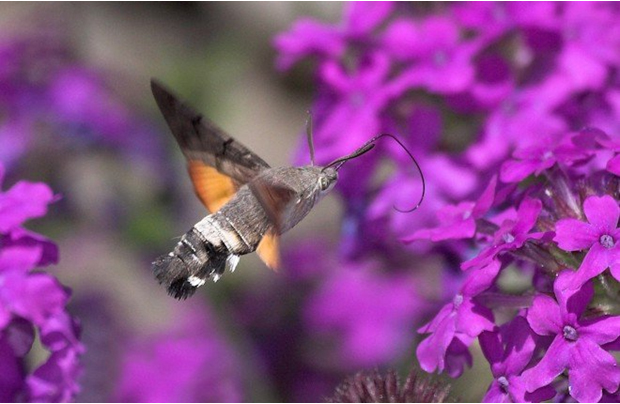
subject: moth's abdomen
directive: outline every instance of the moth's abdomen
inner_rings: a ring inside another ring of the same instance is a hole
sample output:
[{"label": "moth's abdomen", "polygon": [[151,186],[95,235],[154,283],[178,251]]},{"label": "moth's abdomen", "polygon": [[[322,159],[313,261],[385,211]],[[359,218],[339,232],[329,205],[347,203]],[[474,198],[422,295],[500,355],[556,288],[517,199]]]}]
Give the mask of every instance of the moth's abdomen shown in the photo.
[{"label": "moth's abdomen", "polygon": [[203,239],[195,227],[184,235],[171,253],[160,257],[153,263],[154,273],[158,281],[166,287],[169,294],[177,299],[185,299],[194,294],[197,288],[205,284],[207,280],[211,278],[215,281],[224,273],[227,261],[238,260],[238,256],[230,254],[224,245],[218,240],[211,241]]}]

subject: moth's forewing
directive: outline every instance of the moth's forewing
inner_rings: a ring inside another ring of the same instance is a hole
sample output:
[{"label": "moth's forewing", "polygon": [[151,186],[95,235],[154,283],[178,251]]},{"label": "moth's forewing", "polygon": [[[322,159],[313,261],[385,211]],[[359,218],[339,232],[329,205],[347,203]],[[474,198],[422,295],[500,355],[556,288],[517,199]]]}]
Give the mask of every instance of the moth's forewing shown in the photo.
[{"label": "moth's forewing", "polygon": [[285,212],[288,208],[290,204],[294,202],[297,197],[296,192],[292,189],[284,185],[271,183],[267,178],[262,177],[258,177],[248,185],[266,213],[269,219],[274,226],[277,233],[280,234],[285,226],[284,220],[286,220]]},{"label": "moth's forewing", "polygon": [[161,111],[187,160],[191,162],[201,162],[206,165],[216,168],[219,172],[230,177],[241,185],[246,183],[269,166],[266,162],[243,145],[227,134],[212,122],[176,97],[161,84],[155,80],[151,80],[152,92]]}]

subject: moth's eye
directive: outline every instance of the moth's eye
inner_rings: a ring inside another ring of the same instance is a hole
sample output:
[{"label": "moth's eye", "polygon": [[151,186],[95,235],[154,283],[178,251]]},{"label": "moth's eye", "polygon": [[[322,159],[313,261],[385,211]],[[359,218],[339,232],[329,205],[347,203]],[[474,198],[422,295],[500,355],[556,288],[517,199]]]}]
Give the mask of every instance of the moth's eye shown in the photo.
[{"label": "moth's eye", "polygon": [[325,177],[320,177],[319,182],[320,189],[323,191],[327,190],[330,184],[329,183],[328,179]]}]

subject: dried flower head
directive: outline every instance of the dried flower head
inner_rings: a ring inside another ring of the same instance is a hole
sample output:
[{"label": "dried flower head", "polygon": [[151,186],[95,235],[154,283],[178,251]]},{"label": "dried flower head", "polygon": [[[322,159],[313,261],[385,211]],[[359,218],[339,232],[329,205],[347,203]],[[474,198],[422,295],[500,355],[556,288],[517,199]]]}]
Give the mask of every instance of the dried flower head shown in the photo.
[{"label": "dried flower head", "polygon": [[446,402],[450,391],[450,386],[442,383],[426,375],[422,375],[415,369],[411,370],[404,384],[401,384],[398,376],[394,370],[389,370],[383,375],[376,369],[372,371],[362,371],[347,379],[337,387],[334,395],[326,401],[336,403],[392,403],[405,402],[412,403],[416,402],[435,403]]}]

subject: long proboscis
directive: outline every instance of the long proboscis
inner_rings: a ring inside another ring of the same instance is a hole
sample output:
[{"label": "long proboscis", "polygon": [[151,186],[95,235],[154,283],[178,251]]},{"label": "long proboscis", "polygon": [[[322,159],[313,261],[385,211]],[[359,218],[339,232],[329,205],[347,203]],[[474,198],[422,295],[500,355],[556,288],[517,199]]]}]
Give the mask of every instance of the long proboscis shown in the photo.
[{"label": "long proboscis", "polygon": [[426,182],[421,168],[416,159],[400,140],[391,134],[381,134],[374,137],[368,141],[358,149],[352,153],[346,156],[336,159],[323,168],[334,166],[336,171],[340,169],[345,162],[352,159],[360,156],[371,150],[375,145],[374,143],[379,139],[383,137],[389,137],[398,143],[413,161],[420,175],[422,183],[422,192],[418,203],[412,208],[408,210],[402,210],[394,206],[394,209],[402,213],[407,213],[412,212],[419,208],[425,196],[426,190]]},{"label": "long proboscis", "polygon": [[335,171],[339,170],[342,165],[347,161],[360,156],[371,150],[375,145],[368,142],[352,153],[343,157],[341,157],[333,161],[324,167],[323,169],[333,166],[335,166]]}]

